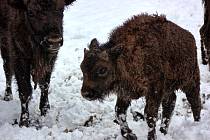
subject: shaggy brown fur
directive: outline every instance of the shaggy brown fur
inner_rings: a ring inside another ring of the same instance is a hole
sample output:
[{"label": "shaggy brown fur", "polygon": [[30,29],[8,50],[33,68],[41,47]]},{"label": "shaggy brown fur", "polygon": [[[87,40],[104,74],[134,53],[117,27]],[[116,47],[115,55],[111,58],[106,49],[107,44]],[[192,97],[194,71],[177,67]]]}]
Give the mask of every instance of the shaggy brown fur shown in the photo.
[{"label": "shaggy brown fur", "polygon": [[18,87],[19,95],[21,102],[21,109],[20,126],[24,125],[27,126],[29,125],[29,118],[28,103],[30,99],[32,93],[31,80],[31,74],[35,83],[40,85],[41,91],[40,105],[41,115],[45,115],[48,109],[50,108],[48,100],[48,90],[50,82],[50,78],[59,49],[63,43],[63,13],[65,6],[66,6],[74,2],[76,0],[0,0],[0,39],[1,53],[4,63],[4,68],[6,80],[6,87],[4,100],[12,100],[11,79],[14,72]]},{"label": "shaggy brown fur", "polygon": [[155,129],[159,106],[162,102],[163,114],[161,132],[166,133],[175,104],[176,98],[175,91],[179,89],[186,93],[187,98],[191,106],[193,112],[194,120],[199,122],[200,116],[201,104],[199,91],[200,89],[200,84],[199,69],[197,61],[196,47],[194,38],[192,34],[173,23],[169,21],[163,16],[141,14],[143,15],[134,16],[112,32],[107,43],[100,45],[96,39],[92,40],[89,46],[90,51],[85,49],[83,62],[81,64],[81,68],[84,76],[83,85],[81,90],[82,96],[89,100],[101,100],[112,91],[116,92],[118,98],[116,105],[116,118],[121,128],[122,135],[128,139],[134,140],[137,139],[136,137],[129,128],[126,119],[126,111],[132,99],[138,99],[139,97],[146,96],[146,105],[145,109],[146,119],[149,127],[148,138],[150,140],[155,139]]},{"label": "shaggy brown fur", "polygon": [[204,65],[209,64],[209,71],[210,69],[210,60],[209,62],[210,56],[210,1],[208,0],[202,0],[202,1],[204,5],[204,23],[202,27],[200,28],[201,44],[201,50],[202,62]]}]

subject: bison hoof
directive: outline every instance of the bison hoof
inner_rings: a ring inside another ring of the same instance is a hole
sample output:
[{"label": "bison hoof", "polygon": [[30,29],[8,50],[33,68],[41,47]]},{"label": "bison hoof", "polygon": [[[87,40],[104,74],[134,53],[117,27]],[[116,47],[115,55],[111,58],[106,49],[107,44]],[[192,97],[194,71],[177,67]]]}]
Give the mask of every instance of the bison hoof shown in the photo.
[{"label": "bison hoof", "polygon": [[157,139],[154,135],[153,137],[151,136],[150,136],[149,135],[148,140],[157,140]]},{"label": "bison hoof", "polygon": [[122,136],[127,140],[137,140],[137,136],[133,133],[126,133]]},{"label": "bison hoof", "polygon": [[50,105],[49,104],[45,106],[40,109],[41,111],[41,116],[46,116],[46,115],[50,109]]},{"label": "bison hoof", "polygon": [[5,93],[4,99],[5,101],[9,101],[13,100],[13,98],[12,91],[10,90],[6,90]]},{"label": "bison hoof", "polygon": [[118,125],[119,125],[119,124],[118,120],[117,121],[116,119],[112,121]]},{"label": "bison hoof", "polygon": [[145,120],[144,115],[136,111],[131,113],[133,114],[133,120],[137,122],[137,121],[142,120],[144,121]]},{"label": "bison hoof", "polygon": [[199,122],[200,120],[200,116],[195,116],[194,119],[195,122]]},{"label": "bison hoof", "polygon": [[148,134],[148,140],[157,140],[157,138],[156,134]]},{"label": "bison hoof", "polygon": [[167,133],[167,129],[163,127],[161,127],[160,130],[160,132],[164,134],[165,136]]},{"label": "bison hoof", "polygon": [[28,121],[30,120],[23,120],[25,121],[20,121],[19,124],[20,127],[26,126],[24,127],[29,127],[30,122]]},{"label": "bison hoof", "polygon": [[13,96],[11,95],[5,95],[4,97],[4,101],[9,101],[13,100]]},{"label": "bison hoof", "polygon": [[202,64],[205,65],[209,64],[208,63],[208,61],[204,60],[202,60]]},{"label": "bison hoof", "polygon": [[25,114],[21,114],[20,122],[19,123],[20,128],[21,127],[26,126],[24,127],[29,127],[30,122],[29,121],[29,114],[27,113],[23,113]]}]

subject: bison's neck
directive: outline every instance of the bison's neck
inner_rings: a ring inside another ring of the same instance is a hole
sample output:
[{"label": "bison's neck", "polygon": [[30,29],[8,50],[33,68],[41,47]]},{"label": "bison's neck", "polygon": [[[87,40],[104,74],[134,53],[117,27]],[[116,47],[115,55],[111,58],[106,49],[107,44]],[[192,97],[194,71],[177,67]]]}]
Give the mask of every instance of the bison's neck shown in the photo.
[{"label": "bison's neck", "polygon": [[[117,80],[116,85],[117,93],[121,95],[118,96],[122,96],[125,98],[132,99],[136,99],[143,96],[147,93],[148,84],[148,80],[144,78],[141,76],[142,74],[134,71],[130,72],[130,67],[127,63],[126,66],[123,59],[119,59],[116,65],[116,78],[117,76],[116,82]],[[138,71],[140,72],[140,70]]]},{"label": "bison's neck", "polygon": [[115,90],[116,88],[117,95],[124,98],[125,99],[137,99],[141,97],[146,95],[147,91],[147,87],[146,82],[140,81],[142,82],[138,81],[134,80],[136,79],[129,80],[131,79],[121,79],[121,80],[117,82],[116,86]]},{"label": "bison's neck", "polygon": [[39,82],[44,79],[47,74],[51,74],[52,71],[54,66],[55,61],[57,57],[57,53],[51,54],[50,53],[45,51],[45,50],[42,49],[44,48],[35,48],[34,51],[33,55],[33,59],[32,72],[33,80],[35,83]]}]

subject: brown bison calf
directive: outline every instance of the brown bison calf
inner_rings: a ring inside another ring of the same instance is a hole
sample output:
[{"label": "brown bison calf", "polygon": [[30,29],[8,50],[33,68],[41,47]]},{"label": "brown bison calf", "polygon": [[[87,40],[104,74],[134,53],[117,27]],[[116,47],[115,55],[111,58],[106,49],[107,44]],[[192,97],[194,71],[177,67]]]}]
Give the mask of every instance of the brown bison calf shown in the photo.
[{"label": "brown bison calf", "polygon": [[133,134],[126,121],[126,111],[132,100],[144,96],[146,97],[146,102],[145,113],[147,122],[149,127],[148,140],[155,140],[155,129],[158,113],[158,109],[161,103],[163,108],[162,117],[162,125],[160,129],[162,133],[166,134],[174,107],[175,107],[176,98],[175,91],[179,89],[186,93],[187,99],[190,103],[195,121],[199,121],[200,117],[201,104],[199,92],[200,88],[200,84],[199,69],[197,61],[196,47],[194,38],[192,34],[173,23],[169,21],[163,16],[151,16],[144,14],[133,17],[121,26],[115,29],[111,34],[107,43],[100,45],[96,39],[92,40],[89,46],[89,50],[84,50],[84,59],[80,66],[83,73],[84,79],[81,91],[83,97],[89,100],[103,100],[110,92],[114,92],[117,94],[116,113],[116,119],[121,129],[122,136],[130,140],[137,140],[135,134]]},{"label": "brown bison calf", "polygon": [[6,79],[6,87],[4,100],[12,100],[11,79],[14,72],[18,87],[19,95],[21,103],[21,107],[20,126],[24,125],[25,126],[29,126],[29,117],[28,104],[31,97],[32,92],[31,81],[31,74],[33,77],[33,81],[40,86],[41,92],[40,105],[41,115],[45,115],[47,111],[50,107],[48,99],[48,89],[49,87],[51,74],[56,60],[59,49],[63,43],[63,17],[64,7],[70,4],[76,0],[0,0],[0,40],[1,54],[3,59],[5,75]]}]

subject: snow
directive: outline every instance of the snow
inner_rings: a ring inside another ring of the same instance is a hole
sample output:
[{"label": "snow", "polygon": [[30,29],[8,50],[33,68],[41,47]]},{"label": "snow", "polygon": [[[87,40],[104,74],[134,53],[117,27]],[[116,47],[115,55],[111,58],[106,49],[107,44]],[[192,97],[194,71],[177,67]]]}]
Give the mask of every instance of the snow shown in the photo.
[{"label": "snow", "polygon": [[[64,16],[64,46],[61,48],[52,77],[50,88],[49,100],[51,105],[51,109],[46,117],[40,117],[39,104],[40,93],[39,89],[33,91],[33,97],[29,105],[31,124],[33,125],[28,128],[21,128],[16,124],[14,125],[15,120],[19,121],[20,113],[20,103],[16,85],[14,79],[13,86],[13,90],[14,100],[7,102],[3,101],[3,97],[5,84],[5,80],[2,66],[0,69],[0,107],[0,140],[90,140],[123,140],[120,131],[120,127],[113,122],[115,117],[114,108],[116,100],[116,96],[111,96],[102,103],[95,101],[90,102],[81,97],[80,90],[82,83],[82,74],[80,68],[80,64],[83,58],[83,50],[87,45],[91,39],[97,37],[100,42],[105,42],[107,39],[111,30],[120,25],[127,19],[133,15],[147,12],[150,14],[156,13],[161,14],[165,14],[168,19],[193,33],[195,37],[198,48],[198,58],[200,67],[201,79],[201,91],[202,101],[205,102],[202,109],[200,122],[194,122],[188,103],[184,100],[186,96],[180,91],[176,92],[178,97],[174,114],[171,121],[167,135],[163,135],[159,130],[161,124],[159,119],[156,126],[158,140],[210,140],[210,98],[208,101],[210,89],[210,73],[207,66],[201,65],[200,46],[200,42],[199,29],[203,22],[203,8],[200,0],[164,0],[164,2],[161,0],[108,0],[104,1],[100,0],[79,0],[66,9]],[[144,99],[133,101],[131,106],[128,110],[127,119],[130,127],[140,140],[146,140],[148,129],[146,122],[141,120],[137,122],[133,121],[130,111],[137,111],[143,113],[145,103]],[[86,128],[82,125],[93,115],[92,125]],[[1,65],[4,63],[0,60]]]}]

